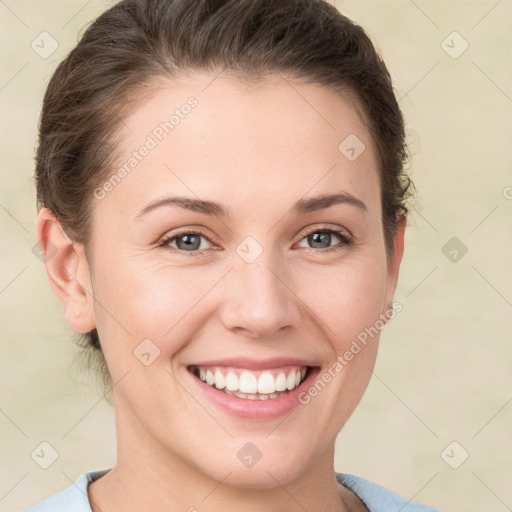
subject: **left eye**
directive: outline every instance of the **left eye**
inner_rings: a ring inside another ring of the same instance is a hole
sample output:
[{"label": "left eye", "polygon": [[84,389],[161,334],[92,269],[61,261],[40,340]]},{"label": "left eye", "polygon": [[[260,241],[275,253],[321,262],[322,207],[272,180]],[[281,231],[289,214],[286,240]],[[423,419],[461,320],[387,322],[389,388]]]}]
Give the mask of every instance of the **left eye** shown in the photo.
[{"label": "left eye", "polygon": [[[335,248],[339,245],[350,245],[351,241],[347,235],[343,231],[334,229],[316,229],[305,236],[301,241],[304,240],[312,245],[311,249],[312,248],[326,249]],[[334,246],[330,245],[333,235],[340,240],[341,243],[339,243]]]}]

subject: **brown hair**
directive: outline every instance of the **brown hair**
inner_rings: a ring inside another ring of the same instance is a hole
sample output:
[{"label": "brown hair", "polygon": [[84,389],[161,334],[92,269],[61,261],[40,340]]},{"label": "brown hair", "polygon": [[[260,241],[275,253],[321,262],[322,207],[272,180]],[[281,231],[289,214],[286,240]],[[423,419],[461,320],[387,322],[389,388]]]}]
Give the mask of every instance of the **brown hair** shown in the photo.
[{"label": "brown hair", "polygon": [[[49,207],[73,241],[88,245],[93,191],[111,171],[116,153],[114,134],[122,121],[123,107],[159,78],[172,79],[196,70],[217,73],[222,69],[254,81],[272,73],[283,73],[290,77],[324,85],[340,93],[350,94],[356,97],[375,144],[381,184],[382,220],[387,252],[392,251],[397,215],[407,211],[405,203],[412,183],[404,170],[408,155],[402,114],[394,94],[391,78],[384,63],[365,31],[324,0],[123,0],[106,11],[87,28],[77,45],[55,71],[46,90],[40,121],[35,173],[38,207]],[[98,333],[94,330],[85,336],[82,345],[94,348],[102,356]],[[102,359],[103,375],[108,383],[108,373]]]}]

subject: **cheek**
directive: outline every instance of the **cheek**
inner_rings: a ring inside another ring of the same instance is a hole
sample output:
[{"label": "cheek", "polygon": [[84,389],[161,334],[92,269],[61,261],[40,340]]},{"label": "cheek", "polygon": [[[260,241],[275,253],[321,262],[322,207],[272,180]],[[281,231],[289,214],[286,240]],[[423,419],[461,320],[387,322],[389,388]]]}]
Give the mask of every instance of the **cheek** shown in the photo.
[{"label": "cheek", "polygon": [[328,343],[329,353],[326,359],[326,365],[310,388],[301,396],[301,402],[311,409],[309,415],[321,424],[329,425],[330,435],[335,436],[359,402],[369,382],[377,353],[380,330],[371,329],[379,320],[385,300],[386,282],[385,262],[380,258],[354,258],[339,265],[326,267],[319,267],[311,272],[306,281],[311,284],[303,287],[299,295],[313,312],[312,318],[318,318],[317,323]]},{"label": "cheek", "polygon": [[183,338],[183,329],[191,328],[190,318],[194,318],[193,324],[197,325],[198,317],[201,312],[201,299],[212,289],[219,278],[218,273],[211,270],[194,268],[171,268],[160,265],[145,266],[137,264],[136,260],[123,266],[115,263],[104,259],[102,267],[95,272],[95,295],[98,300],[95,304],[97,328],[101,338],[108,340],[109,344],[116,343],[126,347],[126,341],[130,341],[131,350],[144,339],[154,340],[161,352],[170,355],[179,348],[169,341]]},{"label": "cheek", "polygon": [[385,301],[386,283],[385,265],[375,258],[371,263],[362,261],[326,267],[318,267],[310,272],[310,277],[302,276],[302,281],[310,284],[302,288],[298,295],[315,313],[337,352],[342,350],[366,328],[374,325],[383,309]]},{"label": "cheek", "polygon": [[[122,361],[124,352],[127,358],[133,358],[133,349],[145,339],[152,340],[167,359],[179,350],[209,318],[220,304],[220,300],[229,300],[229,290],[224,290],[223,299],[215,300],[216,293],[214,289],[225,272],[225,268],[203,265],[172,267],[161,263],[141,265],[136,258],[121,265],[122,258],[111,257],[103,259],[99,268],[95,269],[94,282],[95,295],[98,300],[95,304],[97,328],[102,340],[108,340],[105,352],[106,358],[111,351],[117,361]],[[294,301],[299,308],[302,302],[305,306],[301,319],[301,324],[311,326],[312,321],[323,332],[336,353],[343,353],[353,340],[363,331],[375,323],[383,309],[386,279],[385,266],[378,257],[348,257],[339,264],[314,264],[307,262],[289,268],[284,277],[293,293],[288,294],[284,300]]]}]

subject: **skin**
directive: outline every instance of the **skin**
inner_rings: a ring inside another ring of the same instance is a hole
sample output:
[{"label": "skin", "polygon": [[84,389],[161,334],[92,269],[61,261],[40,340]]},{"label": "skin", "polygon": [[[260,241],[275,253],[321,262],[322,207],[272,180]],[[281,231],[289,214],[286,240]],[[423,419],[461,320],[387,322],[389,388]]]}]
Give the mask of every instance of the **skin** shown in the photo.
[{"label": "skin", "polygon": [[[405,215],[398,220],[393,253],[385,254],[379,179],[373,141],[355,105],[321,85],[292,83],[280,76],[270,76],[256,86],[232,77],[197,74],[179,82],[158,84],[132,108],[118,136],[120,166],[141,145],[156,126],[192,95],[199,103],[104,199],[93,198],[92,259],[88,262],[82,245],[71,242],[49,210],[42,208],[37,221],[38,240],[50,239],[58,252],[45,263],[51,285],[65,307],[68,324],[79,332],[98,330],[112,379],[118,441],[118,465],[88,487],[93,511],[190,510],[298,511],[367,510],[359,499],[334,479],[334,449],[336,437],[360,400],[369,381],[378,349],[378,335],[308,404],[298,406],[285,418],[244,421],[220,409],[199,394],[187,366],[197,361],[242,355],[256,359],[293,356],[306,359],[326,371],[364,329],[374,324],[392,302],[403,252]],[[167,204],[137,219],[137,214],[152,201],[171,194],[220,202],[232,215],[222,219]],[[350,194],[366,204],[366,212],[348,202],[298,216],[289,212],[296,200],[335,192]],[[158,241],[182,228],[189,232],[201,227],[206,233],[195,253],[178,248],[176,239],[165,248]],[[355,243],[346,246],[335,234],[320,249],[309,241],[307,235],[329,227],[340,227],[351,232]],[[132,352],[146,338],[159,347],[161,355],[149,366],[142,365]],[[367,146],[357,160],[349,161],[337,147],[352,132]],[[250,264],[235,252],[242,239],[252,235],[264,252]],[[247,441],[257,446],[263,456],[255,466],[247,469],[235,455]]]}]

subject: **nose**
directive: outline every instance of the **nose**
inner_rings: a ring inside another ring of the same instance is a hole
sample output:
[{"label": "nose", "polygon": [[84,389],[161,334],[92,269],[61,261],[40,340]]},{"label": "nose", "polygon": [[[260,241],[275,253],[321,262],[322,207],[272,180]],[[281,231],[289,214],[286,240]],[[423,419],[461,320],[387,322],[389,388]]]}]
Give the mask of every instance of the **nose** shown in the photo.
[{"label": "nose", "polygon": [[240,334],[255,338],[265,338],[270,339],[282,334],[284,330],[299,326],[300,316],[300,301],[292,285],[275,268],[271,268],[269,259],[262,256],[255,262],[249,264],[242,260],[236,262],[235,267],[229,274],[225,283],[225,295],[220,314],[222,322],[226,328]]}]

